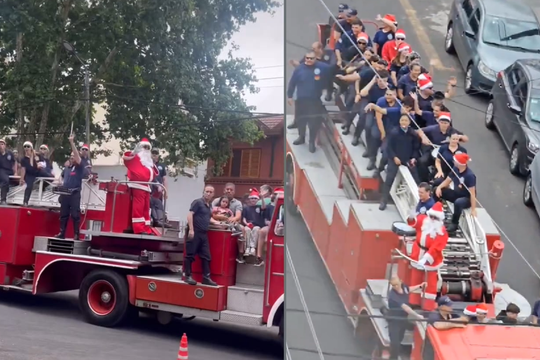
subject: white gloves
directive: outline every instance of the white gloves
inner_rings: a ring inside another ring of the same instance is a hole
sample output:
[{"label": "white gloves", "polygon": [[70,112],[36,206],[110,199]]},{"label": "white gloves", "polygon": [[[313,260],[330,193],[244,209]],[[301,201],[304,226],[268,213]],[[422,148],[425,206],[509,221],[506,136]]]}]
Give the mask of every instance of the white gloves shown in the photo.
[{"label": "white gloves", "polygon": [[425,263],[426,265],[427,260],[424,256],[423,258],[419,260],[417,264],[420,266],[424,267]]}]

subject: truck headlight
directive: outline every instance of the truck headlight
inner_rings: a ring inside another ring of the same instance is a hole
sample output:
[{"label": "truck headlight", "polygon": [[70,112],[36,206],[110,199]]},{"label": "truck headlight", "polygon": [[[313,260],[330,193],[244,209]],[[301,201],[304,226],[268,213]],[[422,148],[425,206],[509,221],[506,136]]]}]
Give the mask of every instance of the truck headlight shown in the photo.
[{"label": "truck headlight", "polygon": [[487,66],[486,64],[481,61],[479,61],[477,67],[480,73],[487,78],[491,79],[495,79],[497,75],[495,71]]}]

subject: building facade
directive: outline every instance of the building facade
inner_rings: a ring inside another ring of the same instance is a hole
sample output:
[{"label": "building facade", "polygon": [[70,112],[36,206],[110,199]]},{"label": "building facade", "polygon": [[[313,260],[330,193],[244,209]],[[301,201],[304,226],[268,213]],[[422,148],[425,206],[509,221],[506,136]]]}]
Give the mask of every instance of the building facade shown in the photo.
[{"label": "building facade", "polygon": [[215,186],[216,194],[222,194],[223,190],[225,184],[230,182],[236,184],[236,196],[241,197],[248,192],[252,188],[259,188],[262,184],[267,184],[273,187],[283,186],[284,180],[284,117],[273,117],[258,120],[260,129],[266,136],[253,145],[241,143],[237,143],[233,144],[232,155],[224,167],[221,176],[212,176],[214,163],[210,160],[208,162],[208,169],[207,173],[206,184]]}]

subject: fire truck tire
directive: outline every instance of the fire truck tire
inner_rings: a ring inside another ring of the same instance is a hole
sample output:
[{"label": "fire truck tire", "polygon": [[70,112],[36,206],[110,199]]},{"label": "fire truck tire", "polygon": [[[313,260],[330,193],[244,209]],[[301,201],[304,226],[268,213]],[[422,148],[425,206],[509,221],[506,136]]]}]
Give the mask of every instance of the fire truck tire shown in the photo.
[{"label": "fire truck tire", "polygon": [[86,321],[92,324],[107,327],[112,327],[117,326],[124,322],[132,313],[129,301],[129,287],[125,276],[117,272],[106,269],[98,269],[89,273],[82,281],[79,292],[79,304]]}]

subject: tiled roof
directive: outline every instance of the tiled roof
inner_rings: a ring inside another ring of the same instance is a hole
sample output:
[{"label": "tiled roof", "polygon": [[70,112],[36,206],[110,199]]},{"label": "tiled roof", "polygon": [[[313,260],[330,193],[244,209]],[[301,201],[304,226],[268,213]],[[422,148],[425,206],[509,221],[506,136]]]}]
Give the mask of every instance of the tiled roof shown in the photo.
[{"label": "tiled roof", "polygon": [[258,119],[259,123],[265,128],[269,130],[276,129],[282,126],[284,122],[284,117],[282,116],[278,116],[280,117],[274,117],[262,118]]}]

